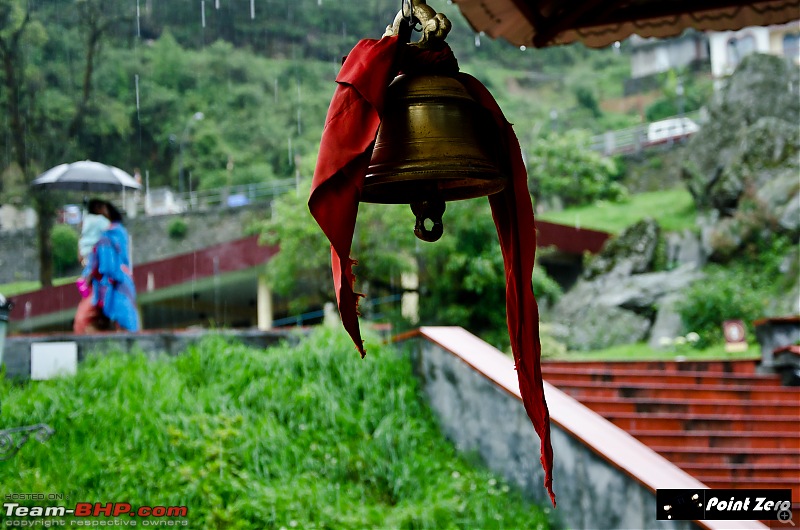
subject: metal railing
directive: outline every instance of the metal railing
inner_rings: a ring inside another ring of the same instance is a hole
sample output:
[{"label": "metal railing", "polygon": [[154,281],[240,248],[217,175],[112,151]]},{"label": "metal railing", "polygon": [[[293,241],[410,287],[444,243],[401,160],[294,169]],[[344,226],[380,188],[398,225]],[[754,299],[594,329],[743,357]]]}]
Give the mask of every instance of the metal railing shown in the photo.
[{"label": "metal railing", "polygon": [[173,200],[181,211],[192,211],[223,207],[237,207],[255,203],[271,202],[274,198],[297,189],[297,179],[289,178],[264,183],[237,185],[205,190],[195,190],[187,192],[173,194]]},{"label": "metal railing", "polygon": [[[607,156],[621,154],[626,154],[639,153],[644,149],[660,144],[669,143],[664,141],[652,142],[648,140],[648,131],[649,123],[643,124],[628,128],[610,131],[599,135],[592,136],[589,143],[588,149],[602,153]],[[690,113],[686,113],[681,116],[674,116],[666,119],[685,117],[699,122],[701,111],[695,111]]]},{"label": "metal railing", "polygon": [[[323,318],[325,314],[325,310],[318,310],[273,320],[271,325],[274,327],[301,326],[306,322]],[[382,304],[397,302],[402,299],[402,294],[393,294],[371,300],[365,300],[361,302],[361,306],[371,309]],[[375,318],[379,318],[379,315],[371,315]]]}]

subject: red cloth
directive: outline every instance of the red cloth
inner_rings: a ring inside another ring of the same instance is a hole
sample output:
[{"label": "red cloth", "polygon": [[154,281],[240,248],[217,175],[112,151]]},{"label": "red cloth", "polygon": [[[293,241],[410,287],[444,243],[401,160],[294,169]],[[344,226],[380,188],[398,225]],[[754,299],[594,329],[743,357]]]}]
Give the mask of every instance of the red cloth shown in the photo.
[{"label": "red cloth", "polygon": [[[354,292],[352,267],[356,262],[349,258],[359,199],[380,121],[386,89],[398,71],[400,44],[396,37],[387,37],[380,40],[361,40],[347,58],[337,79],[338,85],[329,108],[312,185],[309,206],[311,212],[331,242],[333,279],[342,322],[363,357],[365,353],[357,319],[358,300],[362,295]],[[555,507],[555,496],[552,489],[552,450],[550,440],[549,414],[545,400],[540,363],[541,352],[538,327],[539,315],[531,284],[535,253],[536,237],[532,206],[527,186],[527,176],[516,135],[488,90],[476,79],[466,74],[456,74],[458,78],[476,101],[492,113],[505,144],[511,179],[504,191],[489,197],[503,255],[505,268],[507,322],[524,406],[541,441],[541,461],[545,474],[544,484]],[[446,61],[453,58],[448,50],[434,59]]]}]

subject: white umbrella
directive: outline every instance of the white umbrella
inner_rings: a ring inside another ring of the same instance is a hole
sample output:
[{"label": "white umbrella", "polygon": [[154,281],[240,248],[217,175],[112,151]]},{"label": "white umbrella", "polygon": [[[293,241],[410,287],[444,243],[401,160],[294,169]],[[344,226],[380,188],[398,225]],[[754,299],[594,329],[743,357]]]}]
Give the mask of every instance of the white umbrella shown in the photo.
[{"label": "white umbrella", "polygon": [[40,186],[55,189],[99,192],[108,191],[120,191],[126,188],[141,189],[141,185],[128,173],[116,167],[92,161],[86,160],[56,166],[48,170],[32,181],[31,186]]}]

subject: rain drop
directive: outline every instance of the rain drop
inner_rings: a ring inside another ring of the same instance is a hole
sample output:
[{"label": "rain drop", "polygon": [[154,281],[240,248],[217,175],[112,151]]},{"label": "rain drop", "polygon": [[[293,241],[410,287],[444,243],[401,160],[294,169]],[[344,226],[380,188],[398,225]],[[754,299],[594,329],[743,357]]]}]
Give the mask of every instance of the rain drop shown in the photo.
[{"label": "rain drop", "polygon": [[219,0],[215,0],[215,9],[217,9],[217,11],[220,7]]},{"label": "rain drop", "polygon": [[291,137],[287,137],[288,143],[288,147],[287,151],[288,157],[288,161],[289,165],[291,165],[293,158],[292,141]]},{"label": "rain drop", "polygon": [[520,45],[520,50],[523,51],[524,51],[528,48],[524,45],[522,45],[521,47]]},{"label": "rain drop", "polygon": [[301,120],[301,109],[302,108],[298,107],[297,112],[297,132],[299,137],[302,133]]},{"label": "rain drop", "polygon": [[135,74],[135,90],[136,102],[137,114],[138,112],[140,107],[139,88],[139,78],[138,74]]},{"label": "rain drop", "polygon": [[205,8],[205,0],[201,0],[201,22],[202,28],[206,28]]},{"label": "rain drop", "polygon": [[256,0],[250,0],[250,13],[251,19],[254,19],[255,17],[255,8],[254,1]]},{"label": "rain drop", "polygon": [[137,37],[141,38],[140,14],[140,7],[139,0],[137,0],[136,5],[137,28]]},{"label": "rain drop", "polygon": [[481,45],[480,35],[476,33],[475,38],[475,45],[476,47],[480,47]]}]

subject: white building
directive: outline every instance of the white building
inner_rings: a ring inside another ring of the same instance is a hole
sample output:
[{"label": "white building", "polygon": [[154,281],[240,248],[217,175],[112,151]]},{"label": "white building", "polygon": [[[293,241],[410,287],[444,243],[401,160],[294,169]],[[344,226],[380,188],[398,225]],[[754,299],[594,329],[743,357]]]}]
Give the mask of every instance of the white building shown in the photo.
[{"label": "white building", "polygon": [[763,27],[749,27],[736,31],[708,32],[712,74],[715,80],[721,79],[731,74],[746,55],[757,52],[780,56],[793,60],[796,64],[800,64],[800,20],[786,24]]},{"label": "white building", "polygon": [[800,20],[791,23],[761,27],[748,27],[737,31],[705,32],[688,31],[679,37],[666,39],[652,38],[643,38],[633,34],[630,38],[632,51],[631,62],[631,78],[635,80],[670,70],[709,61],[714,80],[721,80],[732,73],[744,57],[752,53],[764,53],[788,58],[800,65]]},{"label": "white building", "polygon": [[635,79],[645,77],[670,70],[708,61],[709,57],[707,40],[705,34],[693,30],[689,30],[679,37],[667,39],[651,38],[643,38],[633,34],[630,38],[630,42],[632,50],[631,63],[631,77]]}]

